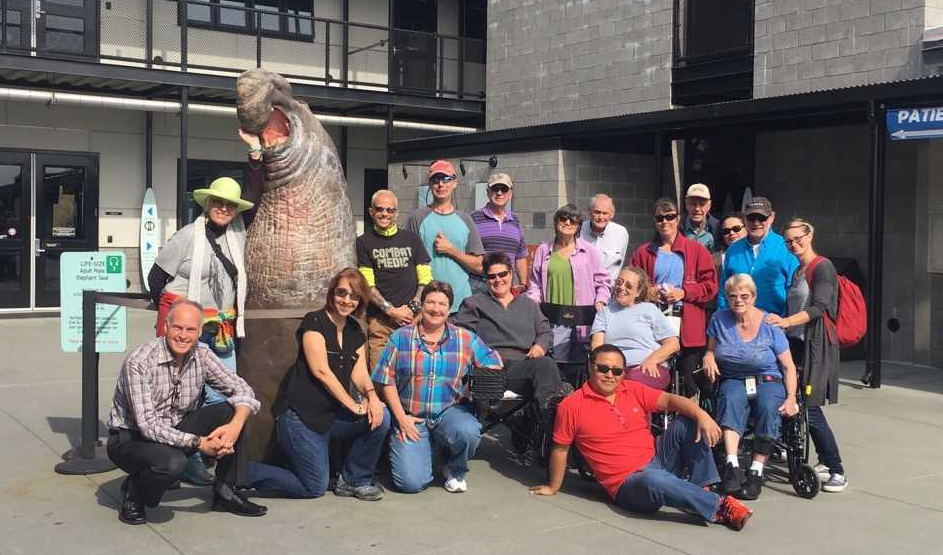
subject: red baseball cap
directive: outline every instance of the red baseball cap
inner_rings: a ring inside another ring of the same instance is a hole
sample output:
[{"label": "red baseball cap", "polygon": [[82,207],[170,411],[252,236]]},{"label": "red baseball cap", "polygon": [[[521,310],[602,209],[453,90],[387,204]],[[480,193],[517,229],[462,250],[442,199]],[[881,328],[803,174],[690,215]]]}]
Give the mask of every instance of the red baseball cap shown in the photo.
[{"label": "red baseball cap", "polygon": [[454,167],[452,163],[446,160],[437,160],[430,165],[428,171],[428,178],[436,174],[444,174],[451,177],[455,177],[457,175]]}]

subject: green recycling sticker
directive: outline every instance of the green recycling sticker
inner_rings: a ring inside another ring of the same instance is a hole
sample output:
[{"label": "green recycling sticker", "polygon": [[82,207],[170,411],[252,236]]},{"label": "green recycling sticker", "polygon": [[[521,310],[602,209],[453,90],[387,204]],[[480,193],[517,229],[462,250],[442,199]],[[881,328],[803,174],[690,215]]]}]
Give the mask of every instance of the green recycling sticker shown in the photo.
[{"label": "green recycling sticker", "polygon": [[123,265],[122,262],[122,256],[114,255],[109,255],[105,257],[106,263],[106,272],[109,274],[121,274]]}]

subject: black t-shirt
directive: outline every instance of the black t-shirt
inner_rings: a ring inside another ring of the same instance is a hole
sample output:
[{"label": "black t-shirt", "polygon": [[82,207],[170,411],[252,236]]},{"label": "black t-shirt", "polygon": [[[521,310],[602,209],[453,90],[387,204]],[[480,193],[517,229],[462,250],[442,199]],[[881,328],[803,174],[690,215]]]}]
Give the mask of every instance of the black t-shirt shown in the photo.
[{"label": "black t-shirt", "polygon": [[326,308],[306,314],[296,334],[299,347],[298,357],[295,363],[288,371],[282,382],[273,410],[276,417],[290,408],[295,411],[303,422],[312,430],[319,433],[325,433],[332,424],[335,411],[346,410],[334,397],[322,382],[311,373],[304,354],[302,338],[306,332],[311,331],[321,333],[325,341],[329,367],[344,388],[350,391],[351,383],[351,374],[358,357],[357,351],[367,340],[361,327],[354,318],[348,316],[343,332],[343,348],[337,344],[337,328],[328,315]]},{"label": "black t-shirt", "polygon": [[[371,227],[356,242],[358,262],[359,267],[373,268],[376,287],[386,300],[394,306],[402,306],[412,299],[418,286],[418,282],[415,269],[417,265],[430,263],[430,259],[420,238],[415,232],[400,228],[393,236],[383,236]],[[377,310],[371,303],[369,308],[372,314]]]}]

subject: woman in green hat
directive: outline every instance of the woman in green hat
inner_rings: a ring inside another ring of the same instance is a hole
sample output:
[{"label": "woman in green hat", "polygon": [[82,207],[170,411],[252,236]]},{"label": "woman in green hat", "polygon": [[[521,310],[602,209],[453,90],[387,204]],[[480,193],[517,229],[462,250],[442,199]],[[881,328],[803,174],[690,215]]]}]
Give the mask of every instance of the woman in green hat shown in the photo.
[{"label": "woman in green hat", "polygon": [[[226,366],[236,372],[235,338],[245,336],[243,319],[246,290],[246,275],[243,255],[246,241],[246,227],[241,213],[252,208],[254,204],[241,198],[242,191],[240,186],[233,178],[221,177],[213,181],[208,188],[194,190],[193,200],[205,210],[195,221],[178,230],[162,248],[148,276],[150,291],[158,308],[157,335],[163,337],[166,311],[177,298],[183,297],[201,304],[204,308],[204,325],[200,341],[208,345]],[[182,479],[197,485],[210,485],[214,478],[208,471],[197,453],[188,464]],[[212,404],[225,401],[225,397],[207,386],[204,404]]]}]

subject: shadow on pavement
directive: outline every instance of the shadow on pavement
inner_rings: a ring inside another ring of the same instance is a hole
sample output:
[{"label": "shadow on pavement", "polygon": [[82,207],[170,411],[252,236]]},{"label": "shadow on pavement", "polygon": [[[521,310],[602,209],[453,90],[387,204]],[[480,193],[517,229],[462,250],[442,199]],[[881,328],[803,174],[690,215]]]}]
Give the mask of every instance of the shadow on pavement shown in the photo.
[{"label": "shadow on pavement", "polygon": [[[72,448],[78,447],[81,442],[81,418],[73,417],[64,417],[48,416],[46,419],[51,431],[58,434],[62,434],[66,436]],[[108,438],[108,430],[103,421],[98,421],[98,438]]]}]

